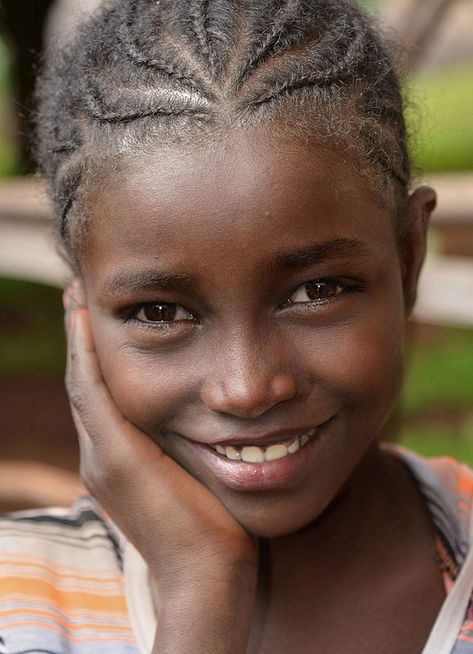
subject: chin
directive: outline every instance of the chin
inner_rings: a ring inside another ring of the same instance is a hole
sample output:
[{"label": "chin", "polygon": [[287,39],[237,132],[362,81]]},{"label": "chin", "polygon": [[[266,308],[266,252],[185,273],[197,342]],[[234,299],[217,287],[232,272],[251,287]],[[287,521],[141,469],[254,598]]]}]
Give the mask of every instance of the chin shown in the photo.
[{"label": "chin", "polygon": [[[295,508],[286,502],[281,503],[273,497],[266,502],[269,506],[260,506],[246,507],[246,510],[237,510],[233,507],[226,506],[234,517],[249,534],[255,537],[269,539],[287,536],[298,532],[313,523],[325,511],[322,506],[319,510],[312,505],[310,513],[306,511],[301,512],[294,509]],[[256,504],[254,496],[253,503]]]},{"label": "chin", "polygon": [[243,525],[248,533],[255,538],[270,539],[280,538],[292,535],[309,525],[304,524],[302,525],[253,525],[255,527]]},{"label": "chin", "polygon": [[262,521],[248,521],[245,523],[241,523],[247,532],[251,535],[258,538],[271,539],[289,536],[294,534],[309,526],[317,518],[313,518],[306,521],[281,521],[281,519],[274,521],[267,521],[266,523]]}]

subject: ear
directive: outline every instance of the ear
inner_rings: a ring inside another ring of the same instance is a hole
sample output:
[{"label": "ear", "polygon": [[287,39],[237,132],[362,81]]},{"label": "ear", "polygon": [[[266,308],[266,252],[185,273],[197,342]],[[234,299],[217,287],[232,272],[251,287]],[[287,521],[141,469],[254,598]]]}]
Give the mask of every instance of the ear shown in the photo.
[{"label": "ear", "polygon": [[404,296],[406,312],[407,317],[411,312],[416,300],[418,280],[426,254],[427,242],[427,233],[430,217],[437,204],[437,197],[435,191],[426,185],[417,189],[409,196],[408,205],[408,212],[401,253]]}]

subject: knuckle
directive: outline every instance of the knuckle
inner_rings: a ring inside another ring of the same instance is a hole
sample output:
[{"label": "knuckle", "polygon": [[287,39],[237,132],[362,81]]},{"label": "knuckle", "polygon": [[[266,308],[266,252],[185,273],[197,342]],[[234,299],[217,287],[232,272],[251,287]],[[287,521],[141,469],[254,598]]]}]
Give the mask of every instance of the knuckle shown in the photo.
[{"label": "knuckle", "polygon": [[71,406],[82,416],[88,403],[89,390],[87,384],[72,379],[68,373],[66,376],[66,388]]},{"label": "knuckle", "polygon": [[99,497],[106,498],[114,498],[117,494],[117,490],[123,489],[129,475],[129,471],[125,461],[118,458],[104,460],[96,451],[92,462],[85,457],[81,457],[80,470],[81,479],[88,490]]}]

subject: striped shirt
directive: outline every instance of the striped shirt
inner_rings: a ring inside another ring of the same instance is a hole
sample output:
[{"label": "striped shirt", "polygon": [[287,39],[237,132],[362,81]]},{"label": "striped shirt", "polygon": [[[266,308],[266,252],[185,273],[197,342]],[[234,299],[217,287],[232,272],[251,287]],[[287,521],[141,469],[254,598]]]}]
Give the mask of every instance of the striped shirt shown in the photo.
[{"label": "striped shirt", "polygon": [[130,624],[124,590],[121,553],[122,549],[119,537],[94,500],[88,495],[79,498],[72,510],[58,509],[22,512],[0,519],[0,634],[6,654],[32,653],[57,654],[138,654],[135,638]]},{"label": "striped shirt", "polygon": [[[107,518],[93,497],[84,494],[71,509],[54,509],[21,512],[0,518],[0,654],[150,654],[141,652],[138,644],[144,641],[132,626],[133,597],[127,596],[123,560],[126,543],[122,535]],[[450,459],[424,459],[402,448],[386,446],[386,450],[404,461],[417,481],[437,530],[437,555],[443,573],[447,593],[453,592],[456,579],[470,549],[469,539],[473,493],[473,470]],[[461,623],[451,654],[473,654],[473,578],[469,592],[470,602],[466,611],[462,610]]]}]

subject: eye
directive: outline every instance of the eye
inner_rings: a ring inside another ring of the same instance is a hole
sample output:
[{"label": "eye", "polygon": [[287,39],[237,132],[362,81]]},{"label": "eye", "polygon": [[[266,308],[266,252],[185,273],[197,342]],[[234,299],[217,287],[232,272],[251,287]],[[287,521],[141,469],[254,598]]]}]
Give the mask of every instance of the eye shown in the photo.
[{"label": "eye", "polygon": [[176,304],[159,302],[157,303],[146,303],[139,306],[134,315],[135,320],[144,323],[169,323],[188,320],[194,320],[194,316],[181,306]]},{"label": "eye", "polygon": [[298,288],[290,297],[287,303],[290,304],[316,302],[323,302],[331,299],[344,292],[346,286],[340,282],[334,279],[326,278],[328,279],[316,279],[305,283]]}]

